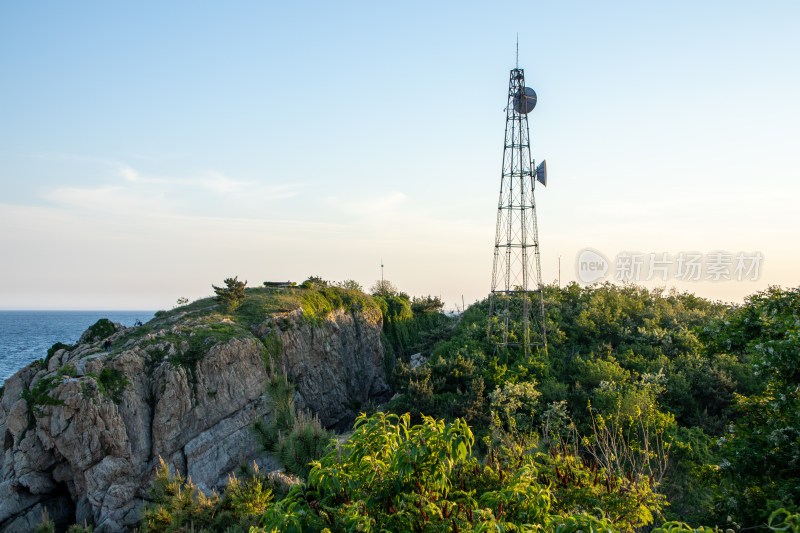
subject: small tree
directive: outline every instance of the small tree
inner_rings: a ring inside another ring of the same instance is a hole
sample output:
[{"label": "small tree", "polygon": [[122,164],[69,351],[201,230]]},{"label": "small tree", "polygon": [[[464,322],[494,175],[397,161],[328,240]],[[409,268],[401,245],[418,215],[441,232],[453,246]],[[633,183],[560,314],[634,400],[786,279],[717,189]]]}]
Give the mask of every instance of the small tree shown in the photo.
[{"label": "small tree", "polygon": [[370,291],[373,296],[390,297],[398,295],[398,290],[390,281],[386,280],[378,280],[370,289]]},{"label": "small tree", "polygon": [[425,297],[414,297],[411,304],[411,308],[414,313],[441,312],[444,306],[444,302],[438,297],[429,295]]},{"label": "small tree", "polygon": [[330,286],[329,285],[329,282],[321,277],[312,275],[306,280],[301,284],[301,288],[310,289],[318,289]]},{"label": "small tree", "polygon": [[342,281],[336,283],[336,286],[343,289],[356,291],[363,292],[363,286],[355,280],[350,279]]},{"label": "small tree", "polygon": [[212,287],[217,295],[216,298],[218,302],[227,304],[228,310],[230,312],[234,311],[245,297],[245,289],[248,281],[242,282],[238,281],[238,275],[233,278],[228,278],[224,280],[226,287],[218,287],[212,284]]}]

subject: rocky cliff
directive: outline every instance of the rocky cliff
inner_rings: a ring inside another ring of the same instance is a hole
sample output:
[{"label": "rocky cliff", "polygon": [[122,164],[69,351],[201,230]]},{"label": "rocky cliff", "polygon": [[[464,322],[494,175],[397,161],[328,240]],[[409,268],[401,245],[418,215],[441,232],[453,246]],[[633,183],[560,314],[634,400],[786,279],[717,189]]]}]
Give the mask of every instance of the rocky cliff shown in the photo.
[{"label": "rocky cliff", "polygon": [[222,314],[213,302],[206,301],[205,307],[195,305],[186,311],[165,313],[140,328],[111,327],[109,337],[89,330],[77,345],[54,352],[47,360],[34,363],[7,380],[0,403],[0,434],[4,440],[0,462],[0,531],[29,531],[41,518],[42,508],[62,523],[94,523],[98,532],[126,530],[137,524],[159,456],[204,489],[219,488],[238,465],[255,460],[268,469],[280,467],[260,450],[249,429],[256,418],[270,416],[262,394],[268,366],[281,367],[296,385],[296,405],[316,413],[327,427],[347,426],[363,403],[388,396],[389,390],[383,368],[383,351],[380,343],[381,313],[376,307],[359,305],[310,315],[302,307],[277,313],[254,313],[252,304],[243,316]]}]

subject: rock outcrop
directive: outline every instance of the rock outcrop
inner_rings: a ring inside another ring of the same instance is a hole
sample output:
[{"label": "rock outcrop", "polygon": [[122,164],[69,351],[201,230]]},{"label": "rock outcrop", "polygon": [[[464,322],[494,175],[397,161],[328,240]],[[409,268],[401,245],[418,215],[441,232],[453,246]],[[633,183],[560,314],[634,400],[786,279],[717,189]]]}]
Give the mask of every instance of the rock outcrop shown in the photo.
[{"label": "rock outcrop", "polygon": [[318,414],[323,425],[330,428],[344,429],[348,427],[356,415],[359,408],[370,399],[385,397],[389,392],[383,365],[383,351],[380,341],[382,322],[380,309],[367,309],[355,314],[340,309],[332,312],[326,317],[324,329],[302,320],[302,309],[271,317],[255,330],[260,339],[276,339],[282,355],[281,364],[297,389],[297,406]]},{"label": "rock outcrop", "polygon": [[[6,381],[0,401],[0,435],[4,442],[0,461],[0,531],[30,531],[46,507],[50,517],[62,523],[93,523],[97,532],[122,531],[136,526],[160,457],[204,490],[220,488],[235,467],[257,458],[269,464],[249,429],[257,418],[271,416],[262,394],[267,374],[265,362],[281,366],[296,386],[296,405],[317,413],[326,427],[343,427],[351,422],[359,407],[369,400],[385,398],[390,392],[383,368],[383,351],[380,343],[381,315],[378,309],[366,308],[356,311],[335,310],[320,320],[304,320],[302,310],[267,316],[260,323],[244,325],[206,310],[162,316],[139,328],[120,328],[107,339],[91,340],[52,354],[48,361],[31,364]],[[109,352],[104,351],[105,340],[112,342]]]}]

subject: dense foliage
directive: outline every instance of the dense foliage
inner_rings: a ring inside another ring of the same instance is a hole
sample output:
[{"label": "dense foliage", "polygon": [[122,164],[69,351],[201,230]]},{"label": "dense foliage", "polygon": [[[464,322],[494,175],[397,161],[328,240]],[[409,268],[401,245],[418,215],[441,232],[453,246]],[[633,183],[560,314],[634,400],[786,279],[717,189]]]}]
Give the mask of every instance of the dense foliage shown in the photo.
[{"label": "dense foliage", "polygon": [[[646,474],[652,488],[667,498],[660,517],[736,528],[764,525],[775,509],[796,510],[800,488],[800,406],[798,398],[798,312],[800,305],[799,291],[773,288],[749,298],[743,306],[731,307],[684,293],[652,291],[633,286],[599,285],[585,288],[572,284],[564,288],[545,286],[545,303],[549,348],[535,353],[529,360],[512,351],[496,353],[487,340],[488,301],[478,303],[465,312],[452,335],[436,344],[427,365],[413,369],[400,360],[394,369],[394,382],[399,395],[386,408],[397,413],[410,412],[416,422],[426,415],[448,420],[463,417],[480,437],[488,435],[493,412],[505,427],[537,432],[550,447],[566,441],[577,443],[576,453],[624,476]],[[620,445],[628,455],[621,460]]]},{"label": "dense foliage", "polygon": [[[241,481],[233,476],[223,496],[204,494],[178,475],[171,475],[163,462],[150,494],[154,502],[147,507],[142,522],[142,531],[238,531],[263,532],[356,531],[483,532],[487,531],[624,532],[652,524],[664,498],[651,490],[645,481],[622,478],[571,453],[537,451],[534,439],[497,430],[494,439],[488,439],[489,454],[479,459],[474,452],[474,436],[464,420],[445,421],[424,417],[421,424],[411,425],[410,417],[379,413],[370,417],[360,416],[349,440],[313,464],[307,482],[293,485],[285,497],[274,500],[275,483],[255,473]],[[769,519],[770,530],[797,531],[800,515],[779,509]],[[709,528],[694,528],[678,522],[667,522],[652,531],[680,533],[715,531]]]},{"label": "dense foliage", "polygon": [[741,518],[744,523],[762,523],[777,506],[798,512],[800,504],[800,288],[785,290],[772,288],[748,298],[747,305],[729,314],[724,322],[716,322],[708,332],[710,350],[726,352],[753,361],[753,374],[766,385],[757,395],[736,395],[735,408],[738,416],[719,439],[722,458],[720,472],[721,486],[720,510]]},{"label": "dense foliage", "polygon": [[[291,384],[274,374],[267,391],[281,414],[260,430],[265,443],[280,455],[276,442],[293,434],[294,443],[314,445],[286,463],[306,480],[294,486],[286,497],[265,494],[268,485],[262,479],[237,497],[261,502],[247,511],[230,507],[228,496],[202,496],[191,488],[156,494],[145,529],[177,532],[189,524],[197,530],[221,530],[216,518],[228,512],[224,527],[234,530],[252,525],[254,531],[574,531],[711,531],[715,529],[800,531],[800,289],[770,288],[733,307],[684,293],[651,291],[631,285],[544,287],[548,347],[525,357],[515,351],[497,352],[487,339],[488,302],[478,302],[456,319],[444,315],[436,297],[411,298],[388,282],[375,284],[370,298],[351,284],[337,286],[313,276],[296,293],[306,319],[313,322],[336,308],[378,307],[383,315],[383,340],[396,397],[376,415],[359,417],[352,435],[333,449],[307,419],[300,420],[291,403]],[[251,293],[233,317],[246,323],[273,294]],[[186,483],[164,472],[158,484]],[[412,364],[412,355],[420,353],[428,362]],[[684,524],[709,524],[711,528],[694,529]]]},{"label": "dense foliage", "polygon": [[[613,530],[625,530],[650,523],[653,518],[648,506],[658,507],[658,498],[645,485],[626,482],[601,470],[592,470],[574,456],[546,455],[508,439],[502,444],[490,444],[490,452],[486,460],[479,460],[473,452],[474,437],[468,425],[460,418],[448,423],[423,416],[422,424],[411,425],[410,417],[378,413],[370,418],[360,417],[348,442],[315,463],[306,484],[295,486],[286,498],[265,514],[263,531],[320,531],[327,528],[333,531],[534,531],[546,526],[552,530],[571,519]],[[593,516],[597,504],[610,510],[609,517]]]}]

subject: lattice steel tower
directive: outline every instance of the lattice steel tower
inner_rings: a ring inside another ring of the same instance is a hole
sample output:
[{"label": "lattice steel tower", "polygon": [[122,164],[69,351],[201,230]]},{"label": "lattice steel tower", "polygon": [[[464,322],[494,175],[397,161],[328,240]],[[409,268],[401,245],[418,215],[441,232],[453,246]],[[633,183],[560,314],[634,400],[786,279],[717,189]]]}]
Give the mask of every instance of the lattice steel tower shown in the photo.
[{"label": "lattice steel tower", "polygon": [[536,180],[546,186],[546,161],[535,167],[531,155],[528,114],[536,105],[537,97],[533,89],[525,86],[523,69],[515,68],[510,71],[503,161],[497,217],[488,330],[489,341],[495,345],[495,353],[504,352],[510,347],[519,347],[526,359],[530,358],[532,346],[547,351],[539,245],[534,191]]}]

